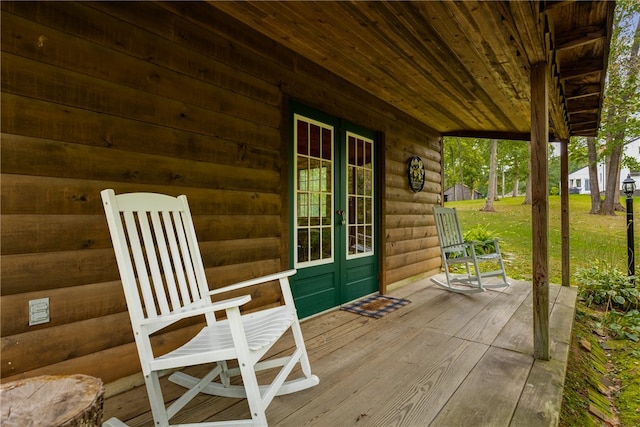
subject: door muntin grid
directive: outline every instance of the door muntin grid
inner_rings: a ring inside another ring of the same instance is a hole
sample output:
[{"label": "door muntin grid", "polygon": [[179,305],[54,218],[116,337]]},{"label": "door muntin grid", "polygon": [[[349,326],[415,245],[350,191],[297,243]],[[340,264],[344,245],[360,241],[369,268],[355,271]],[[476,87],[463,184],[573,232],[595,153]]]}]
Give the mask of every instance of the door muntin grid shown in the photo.
[{"label": "door muntin grid", "polygon": [[374,180],[373,155],[374,141],[351,132],[346,132],[347,147],[346,178],[347,233],[347,259],[359,258],[374,255],[374,229]]},{"label": "door muntin grid", "polygon": [[294,161],[295,215],[294,230],[297,249],[294,253],[296,267],[306,267],[325,264],[333,262],[335,253],[333,224],[334,198],[334,128],[326,124],[295,114],[294,119],[294,141],[296,149],[296,156]]}]

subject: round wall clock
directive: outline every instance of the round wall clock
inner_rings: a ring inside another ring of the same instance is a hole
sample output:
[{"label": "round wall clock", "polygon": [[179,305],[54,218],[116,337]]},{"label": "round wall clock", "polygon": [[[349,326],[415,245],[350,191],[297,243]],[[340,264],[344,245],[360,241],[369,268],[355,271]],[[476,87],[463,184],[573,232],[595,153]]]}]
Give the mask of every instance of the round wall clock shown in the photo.
[{"label": "round wall clock", "polygon": [[423,189],[425,177],[425,173],[424,164],[420,157],[414,156],[409,160],[408,165],[408,179],[410,188],[414,192],[419,192]]}]

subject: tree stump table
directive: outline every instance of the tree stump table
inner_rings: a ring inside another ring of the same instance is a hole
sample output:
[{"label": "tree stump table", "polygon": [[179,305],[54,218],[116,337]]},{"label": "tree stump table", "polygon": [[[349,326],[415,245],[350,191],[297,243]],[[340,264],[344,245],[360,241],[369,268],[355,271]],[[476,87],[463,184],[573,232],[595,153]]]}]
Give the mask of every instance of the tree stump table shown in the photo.
[{"label": "tree stump table", "polygon": [[79,427],[100,426],[102,421],[104,387],[100,379],[84,375],[71,375],[67,376],[42,376],[0,384],[0,424],[4,427],[26,427],[30,426],[47,427]]}]

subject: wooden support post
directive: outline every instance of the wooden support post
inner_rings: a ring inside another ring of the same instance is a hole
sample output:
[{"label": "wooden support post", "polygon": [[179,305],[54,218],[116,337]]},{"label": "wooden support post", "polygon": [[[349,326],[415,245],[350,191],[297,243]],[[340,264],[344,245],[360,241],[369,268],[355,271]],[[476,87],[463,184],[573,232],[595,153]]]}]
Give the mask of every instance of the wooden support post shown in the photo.
[{"label": "wooden support post", "polygon": [[534,343],[534,358],[549,360],[550,356],[549,333],[549,307],[548,242],[548,122],[548,70],[545,62],[532,65],[531,72],[531,164],[533,255],[533,321]]},{"label": "wooden support post", "polygon": [[568,179],[569,171],[568,148],[568,139],[564,139],[560,141],[561,153],[560,182],[561,180],[561,237],[562,259],[562,286],[570,286],[570,250],[569,227],[569,184]]}]

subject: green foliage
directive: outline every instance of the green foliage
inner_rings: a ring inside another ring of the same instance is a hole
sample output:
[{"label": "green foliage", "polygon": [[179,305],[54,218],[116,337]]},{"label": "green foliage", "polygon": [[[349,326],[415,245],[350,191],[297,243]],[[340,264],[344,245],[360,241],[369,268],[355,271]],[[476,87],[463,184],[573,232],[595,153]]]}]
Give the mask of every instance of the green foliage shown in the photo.
[{"label": "green foliage", "polygon": [[[461,182],[465,185],[484,194],[488,193],[488,185],[491,139],[447,137],[443,141],[444,181],[445,189]],[[529,143],[519,141],[499,140],[497,157],[498,189],[498,194],[510,194],[517,182],[519,194],[524,192],[528,173]]]},{"label": "green foliage", "polygon": [[618,309],[626,312],[631,308],[637,308],[640,302],[640,292],[629,279],[629,277],[618,270],[610,267],[606,263],[597,260],[590,266],[577,269],[574,277],[580,286],[580,296],[584,299],[589,307],[592,303],[599,305],[604,305],[605,313],[612,309]]},{"label": "green foliage", "polygon": [[498,238],[497,234],[496,234],[482,226],[478,225],[470,229],[463,233],[463,237],[465,241],[474,243],[476,254],[486,254],[495,252],[495,244],[492,242]]},{"label": "green foliage", "polygon": [[489,162],[488,152],[486,147],[488,145],[486,140],[474,138],[468,138],[446,137],[443,142],[444,180],[445,189],[460,183],[462,183],[472,189],[479,190],[485,178],[488,173]]},{"label": "green foliage", "polygon": [[604,308],[605,314],[603,318],[604,325],[614,337],[636,341],[640,340],[640,313],[638,309],[640,305],[640,290],[630,281],[629,277],[617,270],[610,267],[605,263],[597,260],[590,266],[578,269],[575,274],[575,278],[580,284],[579,294],[588,306],[595,304]]},{"label": "green foliage", "polygon": [[626,338],[636,342],[640,341],[640,312],[637,310],[631,310],[625,314],[613,311],[608,314],[607,319],[610,322],[608,326],[615,336],[621,338]]}]

